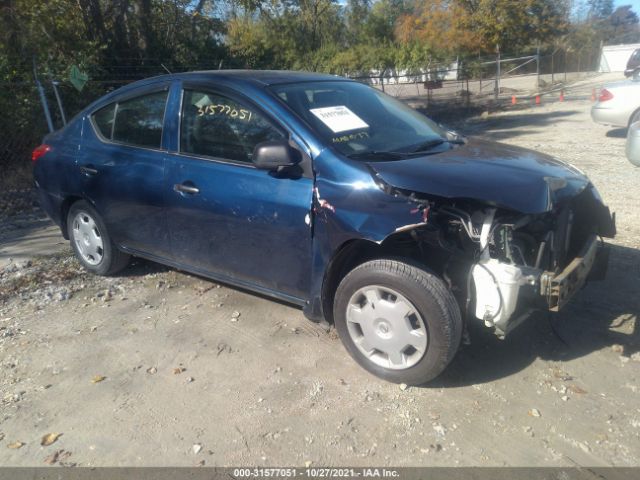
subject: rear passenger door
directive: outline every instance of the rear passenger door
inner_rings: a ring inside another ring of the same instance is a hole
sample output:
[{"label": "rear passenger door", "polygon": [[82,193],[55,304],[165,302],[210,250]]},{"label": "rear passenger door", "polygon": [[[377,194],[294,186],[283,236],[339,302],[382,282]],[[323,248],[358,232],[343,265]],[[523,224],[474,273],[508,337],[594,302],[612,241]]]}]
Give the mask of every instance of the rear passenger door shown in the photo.
[{"label": "rear passenger door", "polygon": [[191,269],[237,284],[291,296],[293,302],[307,296],[309,279],[311,236],[308,217],[312,195],[312,177],[304,174],[278,176],[269,171],[256,169],[251,161],[254,146],[263,141],[288,139],[288,133],[253,102],[236,93],[193,86],[183,90],[178,150],[169,154],[165,189],[168,224],[174,258]]},{"label": "rear passenger door", "polygon": [[163,129],[165,111],[169,92],[168,83],[132,93],[100,108],[86,120],[78,165],[78,173],[82,178],[85,197],[91,201],[103,218],[114,241],[132,251],[137,251],[164,258],[170,256],[169,241],[166,226],[162,193],[165,169]]}]

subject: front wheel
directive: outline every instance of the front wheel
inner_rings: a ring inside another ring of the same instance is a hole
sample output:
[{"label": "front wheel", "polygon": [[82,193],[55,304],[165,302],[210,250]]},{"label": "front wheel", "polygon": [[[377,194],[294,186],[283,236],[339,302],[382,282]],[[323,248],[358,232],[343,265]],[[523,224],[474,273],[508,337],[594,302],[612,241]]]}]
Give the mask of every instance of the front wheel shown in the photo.
[{"label": "front wheel", "polygon": [[111,275],[125,268],[129,262],[130,256],[118,250],[112,242],[105,225],[100,216],[87,201],[78,201],[72,205],[68,212],[67,221],[68,234],[73,249],[76,256],[85,269],[97,275]]},{"label": "front wheel", "polygon": [[334,317],[337,331],[346,349],[357,362],[374,375],[391,382],[421,385],[437,377],[451,361],[457,351],[462,333],[462,320],[457,302],[442,280],[427,270],[398,260],[382,259],[366,262],[347,274],[338,287],[334,303]]}]

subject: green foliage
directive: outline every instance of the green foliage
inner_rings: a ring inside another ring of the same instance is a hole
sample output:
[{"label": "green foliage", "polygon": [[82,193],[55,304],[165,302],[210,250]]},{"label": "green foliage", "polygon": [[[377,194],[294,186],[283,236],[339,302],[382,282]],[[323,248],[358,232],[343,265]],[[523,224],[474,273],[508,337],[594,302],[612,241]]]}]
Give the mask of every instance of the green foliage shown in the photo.
[{"label": "green foliage", "polygon": [[[493,53],[498,45],[504,54],[530,51],[537,46],[552,49],[559,45],[575,50],[604,42],[639,41],[638,18],[629,7],[620,7],[614,11],[612,0],[582,0],[577,9],[587,12],[581,20],[571,22],[570,0],[160,0],[3,0],[0,16],[0,109],[4,113],[0,118],[0,164],[13,147],[11,131],[21,131],[29,147],[37,144],[46,126],[33,80],[33,60],[37,62],[39,75],[46,87],[56,124],[60,125],[51,93],[50,78],[60,80],[62,97],[68,114],[72,114],[108,90],[137,79],[171,71],[225,68],[261,68],[313,70],[353,76],[379,75],[398,70],[417,72],[438,64],[446,64],[457,58],[464,60],[469,75],[480,68],[479,55]],[[68,81],[70,69],[74,64],[89,75],[89,82],[81,93],[73,89]]]},{"label": "green foliage", "polygon": [[601,43],[605,45],[612,45],[626,43],[635,43],[640,42],[640,29],[638,16],[629,5],[618,6],[614,11],[612,2],[604,0],[591,0],[579,6],[579,10],[588,9],[588,15],[579,18],[571,24],[570,35],[565,42],[574,50],[597,46]]}]

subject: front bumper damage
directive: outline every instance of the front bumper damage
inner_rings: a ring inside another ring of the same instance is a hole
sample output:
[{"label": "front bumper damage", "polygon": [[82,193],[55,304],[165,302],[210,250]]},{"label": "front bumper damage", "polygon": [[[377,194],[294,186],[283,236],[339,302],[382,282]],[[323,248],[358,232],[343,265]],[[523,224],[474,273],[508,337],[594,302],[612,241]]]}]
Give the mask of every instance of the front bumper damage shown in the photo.
[{"label": "front bumper damage", "polygon": [[593,234],[578,255],[559,273],[503,263],[493,259],[475,264],[472,271],[472,276],[476,293],[475,304],[475,316],[484,322],[487,327],[493,327],[497,335],[503,337],[536,310],[546,309],[556,312],[563,308],[578,291],[590,280],[601,280],[605,277],[608,260],[608,247]]},{"label": "front bumper damage", "polygon": [[540,278],[540,294],[547,299],[547,305],[550,310],[556,312],[565,306],[569,301],[586,283],[596,263],[604,263],[606,269],[607,262],[602,260],[608,260],[608,251],[607,247],[600,243],[595,235],[592,235],[578,256],[571,261],[563,271],[556,275],[551,272],[544,272]]}]

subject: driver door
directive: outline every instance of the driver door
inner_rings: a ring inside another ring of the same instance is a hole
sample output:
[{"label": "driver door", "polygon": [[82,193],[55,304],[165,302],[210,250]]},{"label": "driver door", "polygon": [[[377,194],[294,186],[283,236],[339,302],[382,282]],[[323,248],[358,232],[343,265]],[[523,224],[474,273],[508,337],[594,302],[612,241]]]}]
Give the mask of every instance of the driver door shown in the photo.
[{"label": "driver door", "polygon": [[190,269],[238,285],[283,293],[297,299],[305,298],[308,293],[311,244],[311,231],[304,218],[309,214],[312,197],[313,180],[304,176],[276,176],[271,172],[255,168],[251,161],[252,150],[260,142],[287,138],[287,132],[252,103],[241,97],[197,87],[183,89],[180,134],[178,151],[168,154],[166,166],[165,203],[173,258]]}]

